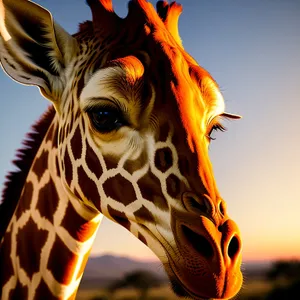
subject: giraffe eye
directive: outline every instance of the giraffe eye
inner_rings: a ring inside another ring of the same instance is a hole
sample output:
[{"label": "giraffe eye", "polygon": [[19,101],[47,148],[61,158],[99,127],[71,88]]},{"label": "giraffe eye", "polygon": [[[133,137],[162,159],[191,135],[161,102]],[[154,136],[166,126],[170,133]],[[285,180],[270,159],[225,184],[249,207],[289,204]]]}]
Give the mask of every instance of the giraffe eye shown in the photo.
[{"label": "giraffe eye", "polygon": [[102,133],[108,133],[112,131],[117,130],[126,124],[122,114],[119,109],[113,108],[103,107],[105,108],[93,108],[88,111],[89,117],[95,129]]}]

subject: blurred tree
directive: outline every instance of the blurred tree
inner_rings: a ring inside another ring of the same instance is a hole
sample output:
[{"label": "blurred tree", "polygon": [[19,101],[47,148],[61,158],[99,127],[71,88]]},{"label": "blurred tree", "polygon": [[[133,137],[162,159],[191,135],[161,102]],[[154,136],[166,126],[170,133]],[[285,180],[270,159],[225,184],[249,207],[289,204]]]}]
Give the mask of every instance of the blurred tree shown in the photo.
[{"label": "blurred tree", "polygon": [[294,281],[295,280],[300,279],[300,261],[296,260],[290,260],[288,261],[276,261],[271,268],[267,274],[267,278],[272,281],[283,279],[290,281]]},{"label": "blurred tree", "polygon": [[300,261],[296,260],[292,260],[288,261],[278,261],[274,263],[272,267],[267,274],[268,279],[274,282],[274,287],[272,291],[267,295],[266,300],[276,300],[295,299],[299,299],[299,297],[295,298],[295,295],[300,295]]},{"label": "blurred tree", "polygon": [[277,287],[272,290],[267,296],[265,299],[268,300],[286,300],[299,299],[300,289],[300,280],[298,281],[296,281],[286,286]]},{"label": "blurred tree", "polygon": [[127,287],[127,282],[122,278],[123,279],[118,279],[114,281],[107,286],[106,290],[108,293],[108,297],[109,299],[113,299],[115,292],[119,289],[125,287]]},{"label": "blurred tree", "polygon": [[140,291],[139,300],[143,300],[147,299],[147,295],[150,288],[157,287],[161,286],[162,282],[162,280],[154,274],[148,271],[135,271],[126,274],[123,279],[117,280],[111,283],[106,289],[110,295],[110,299],[112,299],[114,294],[118,289],[123,288],[131,287],[136,289]]},{"label": "blurred tree", "polygon": [[150,288],[157,287],[161,286],[162,282],[161,279],[154,274],[148,271],[134,271],[136,272],[132,272],[125,275],[124,280],[126,282],[126,286],[135,288],[139,290],[140,292],[139,300],[143,300],[147,298],[148,291]]}]

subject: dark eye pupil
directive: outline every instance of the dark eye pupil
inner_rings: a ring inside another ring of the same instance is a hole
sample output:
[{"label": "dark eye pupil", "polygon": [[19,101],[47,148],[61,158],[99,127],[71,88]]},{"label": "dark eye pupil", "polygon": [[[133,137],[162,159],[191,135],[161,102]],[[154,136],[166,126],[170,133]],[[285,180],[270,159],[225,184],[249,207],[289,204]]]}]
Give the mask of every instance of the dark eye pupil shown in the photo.
[{"label": "dark eye pupil", "polygon": [[118,129],[122,126],[124,125],[122,119],[121,113],[117,110],[106,109],[100,110],[99,109],[94,111],[90,112],[90,117],[93,124],[96,129],[101,132],[109,132]]}]

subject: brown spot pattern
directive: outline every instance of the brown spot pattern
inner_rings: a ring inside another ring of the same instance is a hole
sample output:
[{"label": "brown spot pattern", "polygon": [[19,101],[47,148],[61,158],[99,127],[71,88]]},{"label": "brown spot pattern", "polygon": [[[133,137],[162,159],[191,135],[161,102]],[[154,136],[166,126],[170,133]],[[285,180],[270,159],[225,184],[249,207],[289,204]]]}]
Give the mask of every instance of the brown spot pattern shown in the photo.
[{"label": "brown spot pattern", "polygon": [[78,169],[78,179],[79,185],[84,195],[87,199],[95,204],[98,209],[100,206],[100,198],[96,184],[93,180],[90,179],[84,170],[82,166],[81,165]]},{"label": "brown spot pattern", "polygon": [[19,230],[16,237],[17,243],[17,256],[19,257],[20,265],[31,279],[33,274],[39,271],[40,265],[40,260],[41,250],[44,245],[46,241],[49,233],[45,230],[39,229],[31,217],[24,227]]},{"label": "brown spot pattern", "polygon": [[114,209],[109,205],[107,207],[108,212],[113,219],[119,224],[126,228],[126,229],[130,231],[130,223],[125,213],[123,212],[118,211]]},{"label": "brown spot pattern", "polygon": [[[61,239],[56,235],[56,238],[50,253],[47,267],[52,273],[55,279],[59,282],[67,285],[71,282],[72,276],[78,260],[78,257],[68,249]],[[62,266],[64,266],[65,272],[62,272]]]},{"label": "brown spot pattern", "polygon": [[42,217],[44,217],[52,223],[53,223],[53,215],[55,212],[58,206],[59,201],[59,197],[54,183],[52,178],[50,178],[48,183],[39,191],[37,207],[36,207]]},{"label": "brown spot pattern", "polygon": [[72,123],[72,127],[74,122],[73,109],[70,113],[71,118],[70,123],[71,125]]},{"label": "brown spot pattern", "polygon": [[57,155],[55,159],[56,169],[57,175],[59,178],[61,174],[60,173],[60,168],[58,158],[58,157]]},{"label": "brown spot pattern", "polygon": [[38,178],[38,180],[40,180],[45,171],[48,167],[48,151],[44,149],[40,156],[35,161],[32,169],[34,173],[35,173]]},{"label": "brown spot pattern", "polygon": [[172,137],[172,143],[173,145],[177,145],[180,144],[181,140],[179,139],[181,139],[181,135],[174,133]]},{"label": "brown spot pattern", "polygon": [[90,238],[95,232],[98,226],[98,225],[92,222],[90,222],[81,217],[75,210],[71,203],[69,201],[64,218],[61,224],[68,232],[72,237],[78,241],[83,242],[84,242]]},{"label": "brown spot pattern", "polygon": [[[2,242],[2,244],[0,248],[0,280],[1,286],[4,286],[10,278],[14,273],[12,262],[10,257],[11,253],[11,244],[12,240],[11,237],[11,233],[7,234],[6,234]],[[0,292],[0,297],[1,295],[1,290]]]},{"label": "brown spot pattern", "polygon": [[131,182],[126,179],[119,174],[115,176],[115,177],[107,179],[107,181],[103,184],[103,188],[105,192],[106,196],[110,197],[117,201],[122,202],[124,205],[128,205],[133,202],[137,199],[134,189]]},{"label": "brown spot pattern", "polygon": [[82,139],[80,131],[80,127],[78,125],[77,127],[71,141],[71,146],[74,158],[76,159],[80,159],[81,158],[82,150]]},{"label": "brown spot pattern", "polygon": [[24,299],[28,299],[28,287],[22,285],[18,279],[15,289],[10,291],[9,296],[8,298],[14,300]]},{"label": "brown spot pattern", "polygon": [[58,146],[58,129],[55,124],[54,126],[53,124],[53,131],[51,140],[52,142],[52,147],[56,149]]},{"label": "brown spot pattern", "polygon": [[81,74],[79,81],[78,79],[77,90],[77,99],[79,99],[82,89],[83,90],[85,82],[84,81],[84,75]]},{"label": "brown spot pattern", "polygon": [[168,210],[168,205],[162,192],[161,187],[161,183],[159,179],[150,171],[149,172],[139,179],[137,183],[140,189],[143,198],[154,203],[156,206],[163,210]]},{"label": "brown spot pattern", "polygon": [[89,144],[88,142],[86,145],[86,157],[85,157],[88,168],[95,174],[97,178],[100,178],[103,172],[98,156],[96,154]]},{"label": "brown spot pattern", "polygon": [[190,173],[190,165],[188,159],[184,155],[180,155],[178,159],[178,164],[179,170],[181,174],[181,175],[186,176],[188,176]]},{"label": "brown spot pattern", "polygon": [[173,163],[173,157],[172,152],[170,148],[161,148],[163,149],[158,149],[155,154],[155,165],[157,168],[159,170],[164,173],[165,172],[170,168],[172,167]]},{"label": "brown spot pattern", "polygon": [[171,197],[175,198],[179,197],[179,196],[182,190],[183,193],[184,188],[184,184],[180,181],[176,175],[172,174],[171,175],[170,174],[166,180],[167,187],[167,191],[168,193]]},{"label": "brown spot pattern", "polygon": [[165,142],[167,139],[168,135],[170,131],[170,127],[168,123],[164,123],[159,129],[159,136],[158,140],[162,142]]},{"label": "brown spot pattern", "polygon": [[108,170],[112,169],[117,168],[118,164],[118,159],[112,156],[107,155],[109,156],[104,157],[105,164],[107,169]]},{"label": "brown spot pattern", "polygon": [[59,131],[59,140],[61,143],[64,139],[64,130],[61,128]]},{"label": "brown spot pattern", "polygon": [[47,285],[43,279],[41,279],[41,281],[36,290],[34,300],[46,299],[49,300],[57,300],[57,299],[51,292]]},{"label": "brown spot pattern", "polygon": [[79,199],[81,199],[81,197],[77,189],[75,187],[73,192],[75,196]]},{"label": "brown spot pattern", "polygon": [[132,174],[136,171],[141,169],[141,168],[145,166],[145,165],[148,161],[148,158],[147,151],[143,151],[140,155],[136,160],[127,160],[124,165],[124,169],[131,174]]},{"label": "brown spot pattern", "polygon": [[50,129],[49,127],[45,140],[47,141],[45,142],[52,141],[53,141],[53,134],[54,124],[53,122],[50,126]]},{"label": "brown spot pattern", "polygon": [[16,210],[16,215],[17,219],[21,217],[21,216],[25,211],[30,209],[30,203],[32,199],[33,191],[33,185],[31,182],[27,182],[25,185],[23,192]]},{"label": "brown spot pattern", "polygon": [[142,242],[147,246],[148,246],[146,239],[139,231],[138,235],[138,239]]},{"label": "brown spot pattern", "polygon": [[142,207],[134,213],[135,218],[136,216],[137,222],[143,224],[146,220],[146,222],[155,223],[155,220],[151,212],[143,205],[142,206]]},{"label": "brown spot pattern", "polygon": [[73,174],[72,165],[69,154],[67,149],[66,148],[64,160],[65,174],[66,181],[69,186],[71,183]]}]

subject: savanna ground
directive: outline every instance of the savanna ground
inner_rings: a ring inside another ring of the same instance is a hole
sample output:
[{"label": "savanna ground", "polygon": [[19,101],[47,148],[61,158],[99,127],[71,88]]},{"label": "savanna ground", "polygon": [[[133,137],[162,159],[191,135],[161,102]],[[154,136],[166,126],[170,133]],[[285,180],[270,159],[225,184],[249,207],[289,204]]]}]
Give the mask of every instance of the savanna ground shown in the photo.
[{"label": "savanna ground", "polygon": [[[264,295],[265,295],[272,289],[272,285],[270,282],[262,280],[256,280],[254,279],[245,284],[239,295],[234,299],[239,300],[255,300],[264,299]],[[182,298],[176,297],[168,285],[163,285],[165,286],[150,289],[147,299],[150,300],[182,300]],[[105,289],[80,289],[77,295],[76,300],[84,300],[109,299],[113,299],[109,295]],[[132,288],[128,289],[121,289],[115,292],[113,300],[134,300],[138,299],[139,295],[138,291]]]}]

